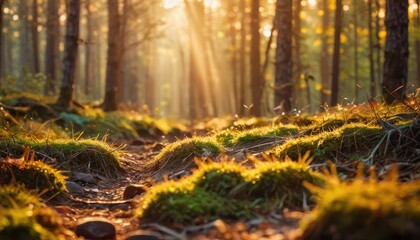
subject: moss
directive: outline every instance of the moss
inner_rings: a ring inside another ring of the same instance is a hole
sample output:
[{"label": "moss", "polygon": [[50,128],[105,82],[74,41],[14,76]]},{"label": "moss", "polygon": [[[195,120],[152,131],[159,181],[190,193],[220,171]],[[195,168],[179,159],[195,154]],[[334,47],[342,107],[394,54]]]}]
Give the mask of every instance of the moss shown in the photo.
[{"label": "moss", "polygon": [[63,229],[61,219],[53,209],[44,205],[38,198],[30,193],[21,185],[5,185],[0,187],[0,239],[5,240],[19,240],[36,239],[43,240],[64,239],[61,233]]},{"label": "moss", "polygon": [[368,126],[364,124],[347,124],[342,127],[330,132],[323,132],[319,134],[310,136],[302,136],[298,138],[289,140],[267,153],[272,153],[277,157],[282,158],[289,155],[292,158],[298,158],[300,154],[309,151],[311,151],[317,162],[322,162],[329,159],[337,159],[337,154],[340,153],[341,157],[347,155],[349,156],[355,152],[359,153],[360,155],[367,154],[372,147],[376,145],[381,138],[385,133],[382,128],[374,126]]},{"label": "moss", "polygon": [[253,199],[260,199],[263,201],[276,201],[283,200],[280,204],[285,207],[297,209],[302,207],[305,195],[308,200],[311,194],[303,187],[303,182],[306,181],[318,186],[323,185],[324,180],[322,175],[309,169],[307,164],[302,161],[300,164],[287,159],[281,162],[276,161],[270,162],[259,162],[255,168],[247,172],[245,177],[248,183],[244,188],[246,191],[248,196]]},{"label": "moss", "polygon": [[222,151],[221,147],[219,143],[213,138],[209,137],[196,137],[194,138],[189,138],[171,143],[166,146],[161,151],[154,159],[153,163],[153,169],[157,170],[166,167],[181,167],[190,164],[192,159],[197,156],[206,157],[214,156]]},{"label": "moss", "polygon": [[41,202],[39,200],[35,195],[31,194],[29,194],[25,188],[21,185],[3,185],[1,186],[0,187],[0,204],[1,208],[20,208],[25,207],[31,205],[35,207],[37,207],[41,206]]},{"label": "moss", "polygon": [[369,180],[365,180],[360,174],[353,182],[344,182],[340,181],[334,169],[333,174],[327,176],[326,189],[317,188],[307,184],[308,188],[318,195],[317,201],[318,205],[314,211],[306,218],[302,220],[303,239],[417,239],[420,234],[420,182],[416,181],[404,183],[398,183],[398,174],[395,174],[390,178],[381,182],[376,181],[373,176]]},{"label": "moss", "polygon": [[60,172],[46,164],[42,162],[38,161],[19,159],[9,159],[0,161],[0,184],[8,184],[16,182],[24,185],[28,189],[32,189],[37,190],[40,192],[47,190],[46,196],[53,196],[58,194],[66,190],[64,176]]},{"label": "moss", "polygon": [[34,240],[48,240],[65,239],[60,233],[62,230],[62,225],[61,220],[55,212],[49,208],[43,208],[33,209],[30,207],[19,209],[0,209],[0,239],[5,240],[25,240],[29,239]]},{"label": "moss", "polygon": [[266,141],[272,141],[273,138],[284,137],[288,137],[298,134],[298,127],[291,125],[283,125],[281,124],[277,126],[265,127],[261,127],[248,130],[241,131],[233,130],[225,130],[215,135],[216,139],[225,147],[238,147],[243,146],[247,144],[257,144],[262,143]]},{"label": "moss", "polygon": [[[199,167],[193,174],[178,181],[169,181],[158,184],[150,189],[143,198],[136,214],[141,220],[183,224],[195,222],[199,219],[206,222],[219,218],[237,219],[242,218],[248,219],[258,214],[267,214],[272,210],[278,208],[281,203],[288,207],[301,207],[305,190],[309,194],[302,186],[302,181],[307,181],[317,186],[321,186],[323,181],[322,176],[308,169],[309,161],[306,161],[309,154],[296,163],[290,160],[280,163],[274,161],[266,163],[257,164],[256,169],[250,169],[230,161],[218,163],[199,163]],[[284,201],[280,202],[284,195]]]},{"label": "moss", "polygon": [[120,154],[120,151],[104,142],[88,139],[77,140],[69,139],[57,139],[50,141],[29,139],[27,138],[16,137],[14,138],[4,138],[0,139],[0,147],[4,152],[14,157],[18,157],[23,154],[26,146],[37,152],[36,157],[40,159],[47,157],[50,159],[55,159],[61,169],[86,172],[93,172],[108,176],[117,176],[120,171],[122,171],[118,158]]}]

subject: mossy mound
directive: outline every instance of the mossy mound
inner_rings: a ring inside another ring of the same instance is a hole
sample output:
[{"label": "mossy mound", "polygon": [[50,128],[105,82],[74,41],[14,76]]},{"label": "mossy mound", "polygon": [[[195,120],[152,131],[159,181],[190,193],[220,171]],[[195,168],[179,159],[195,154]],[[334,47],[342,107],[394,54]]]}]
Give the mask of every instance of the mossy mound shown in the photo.
[{"label": "mossy mound", "polygon": [[34,195],[33,194],[29,194],[27,190],[21,185],[3,185],[3,183],[0,187],[0,208],[20,208],[25,207],[31,205],[35,207],[40,207],[41,203],[38,198]]},{"label": "mossy mound", "polygon": [[376,181],[375,176],[368,180],[364,180],[360,175],[353,182],[344,182],[340,181],[334,169],[333,174],[327,176],[326,189],[321,189],[308,184],[308,188],[315,192],[318,196],[317,200],[318,204],[317,208],[306,218],[302,222],[302,226],[303,232],[302,239],[405,239],[418,239],[420,236],[420,182],[416,181],[404,183],[398,183],[398,174],[394,173],[391,178],[380,182]]},{"label": "mossy mound", "polygon": [[28,189],[32,189],[41,192],[45,193],[47,197],[54,196],[61,193],[66,190],[65,182],[65,178],[59,171],[44,163],[40,161],[28,160],[20,158],[22,159],[8,159],[0,161],[0,183],[3,184],[17,183],[22,184]]},{"label": "mossy mound", "polygon": [[326,160],[343,159],[360,160],[363,156],[368,154],[371,149],[376,145],[385,134],[385,132],[381,127],[375,126],[368,126],[364,124],[354,123],[356,124],[347,124],[333,131],[328,132],[323,132],[319,134],[310,136],[302,136],[295,139],[290,139],[280,146],[276,147],[272,150],[268,151],[269,154],[273,154],[280,158],[287,156],[293,158],[297,158],[301,154],[310,151],[317,162],[322,162]]},{"label": "mossy mound", "polygon": [[40,240],[47,240],[64,239],[61,233],[63,229],[61,219],[56,212],[39,201],[37,197],[31,194],[24,188],[20,185],[5,185],[0,187],[0,239],[5,240],[25,240],[29,239]]},{"label": "mossy mound", "polygon": [[225,147],[239,147],[248,145],[252,145],[263,144],[261,143],[272,141],[280,137],[288,137],[299,134],[299,130],[297,126],[291,125],[280,125],[282,124],[276,126],[255,128],[253,129],[243,131],[227,130],[223,131],[215,136]]},{"label": "mossy mound", "polygon": [[178,181],[169,181],[158,184],[149,190],[144,197],[136,214],[143,221],[157,221],[165,223],[174,223],[183,224],[195,222],[207,222],[219,218],[238,219],[242,218],[248,219],[258,214],[266,214],[281,207],[301,208],[305,192],[310,195],[302,186],[302,181],[307,181],[317,186],[322,185],[323,181],[322,176],[308,169],[309,162],[305,159],[297,162],[289,160],[282,162],[275,161],[257,164],[254,170],[230,161],[218,163],[199,163],[199,167],[193,174]]},{"label": "mossy mound", "polygon": [[172,169],[170,170],[184,169],[195,165],[195,162],[193,161],[194,157],[211,157],[216,155],[222,151],[222,147],[214,138],[210,137],[195,137],[193,138],[189,138],[171,143],[164,147],[159,154],[155,156],[154,160],[152,164],[152,169],[155,170]]},{"label": "mossy mound", "polygon": [[117,176],[122,170],[119,160],[120,150],[102,141],[87,139],[78,140],[68,139],[57,139],[49,141],[17,137],[13,138],[7,138],[3,137],[0,141],[0,148],[3,149],[3,155],[8,155],[14,157],[22,156],[26,146],[36,152],[36,158],[41,159],[45,159],[53,164],[57,165],[58,168],[64,170],[70,170],[84,172],[93,172],[102,175],[113,177]]}]

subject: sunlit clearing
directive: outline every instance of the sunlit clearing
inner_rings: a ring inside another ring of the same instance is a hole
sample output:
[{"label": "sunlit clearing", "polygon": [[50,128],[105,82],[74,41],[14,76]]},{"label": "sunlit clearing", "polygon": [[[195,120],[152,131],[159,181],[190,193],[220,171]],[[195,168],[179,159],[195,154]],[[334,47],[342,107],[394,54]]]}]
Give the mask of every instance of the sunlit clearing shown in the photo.
[{"label": "sunlit clearing", "polygon": [[411,3],[409,7],[409,11],[412,12],[418,11],[417,10],[419,6],[418,7],[417,3]]},{"label": "sunlit clearing", "polygon": [[206,7],[212,9],[216,9],[220,7],[221,5],[221,1],[219,0],[204,0],[204,3]]},{"label": "sunlit clearing", "polygon": [[182,0],[163,0],[163,2],[162,3],[164,8],[166,9],[170,9],[175,7],[179,5],[180,3],[181,5]]}]

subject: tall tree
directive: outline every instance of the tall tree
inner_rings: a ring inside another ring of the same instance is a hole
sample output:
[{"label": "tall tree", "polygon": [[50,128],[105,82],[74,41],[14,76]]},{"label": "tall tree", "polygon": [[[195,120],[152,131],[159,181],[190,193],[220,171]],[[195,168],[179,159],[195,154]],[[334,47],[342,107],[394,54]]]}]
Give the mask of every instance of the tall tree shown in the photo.
[{"label": "tall tree", "polygon": [[[415,43],[416,45],[416,50],[417,68],[417,83],[419,87],[420,85],[420,36],[418,35],[417,34]],[[416,27],[418,32],[420,32],[420,0],[416,0],[416,3],[418,7],[417,9],[416,18]]]},{"label": "tall tree", "polygon": [[108,0],[108,46],[107,55],[106,76],[105,97],[103,107],[105,111],[114,111],[118,109],[118,101],[119,83],[118,81],[120,76],[121,66],[120,56],[121,52],[121,46],[119,42],[121,34],[120,28],[121,26],[120,22],[119,5],[119,0]]},{"label": "tall tree", "polygon": [[261,109],[262,91],[263,91],[262,87],[261,68],[260,40],[261,36],[259,31],[260,25],[260,16],[259,9],[260,7],[259,0],[251,0],[251,11],[250,15],[251,19],[250,25],[251,37],[250,64],[250,68],[252,96],[253,106],[250,113],[256,116],[261,116]]},{"label": "tall tree", "polygon": [[66,26],[65,43],[63,63],[62,81],[61,84],[60,93],[56,104],[66,109],[70,108],[73,99],[73,95],[75,79],[76,62],[78,47],[79,32],[80,10],[80,0],[68,0],[67,19]]},{"label": "tall tree", "polygon": [[[358,28],[359,27],[358,14],[354,13],[353,16],[353,25],[354,45],[354,72],[355,86],[354,91],[355,89],[355,99],[357,103],[359,96],[359,58],[358,47],[359,43]],[[355,0],[353,2],[353,9],[357,9],[357,1]]]},{"label": "tall tree", "polygon": [[238,100],[239,102],[239,112],[240,116],[244,116],[245,112],[245,108],[243,107],[245,103],[245,95],[247,79],[246,76],[246,33],[246,20],[247,16],[246,9],[246,0],[240,0],[241,17],[240,21],[241,25],[240,32],[240,53],[239,51],[240,58],[239,65],[240,83]]},{"label": "tall tree", "polygon": [[85,81],[84,92],[87,97],[91,94],[93,78],[93,69],[92,65],[93,59],[92,49],[93,41],[93,24],[91,6],[91,0],[85,0],[86,24],[86,41],[85,48],[86,46],[85,55]]},{"label": "tall tree", "polygon": [[58,0],[48,0],[47,7],[46,37],[45,56],[44,61],[46,80],[44,87],[44,95],[56,95],[55,84],[57,78],[57,69],[58,65],[56,60],[59,53],[59,18],[58,13],[60,1]]},{"label": "tall tree", "polygon": [[2,67],[3,55],[3,30],[2,32],[3,26],[3,8],[5,1],[6,0],[0,0],[0,90],[2,87],[2,75],[1,71],[3,66]]},{"label": "tall tree", "polygon": [[322,14],[323,12],[322,19],[321,45],[320,60],[320,71],[321,81],[322,87],[320,96],[321,108],[319,109],[323,110],[323,105],[328,102],[327,88],[329,88],[330,70],[330,66],[331,60],[330,55],[328,52],[328,31],[330,19],[330,13],[328,5],[329,1],[327,0],[322,0]]},{"label": "tall tree", "polygon": [[293,0],[278,0],[277,3],[278,14],[277,15],[277,27],[278,31],[277,38],[276,63],[275,84],[275,101],[274,106],[282,105],[282,109],[286,112],[290,112],[292,108],[292,95],[293,91],[292,76],[292,21]]},{"label": "tall tree", "polygon": [[342,15],[343,11],[342,0],[336,0],[335,20],[334,25],[335,29],[334,36],[334,41],[333,58],[332,65],[331,96],[330,105],[332,106],[336,106],[338,102],[339,82],[340,60],[340,50],[341,42],[340,38],[342,29]]},{"label": "tall tree", "polygon": [[28,21],[29,23],[28,16],[28,1],[24,0],[20,0],[19,3],[18,13],[19,15],[19,20],[21,24],[20,26],[21,30],[19,36],[19,67],[26,67],[29,69],[27,70],[32,69],[31,66],[32,61],[29,61],[30,57],[29,33],[28,32],[29,28]]},{"label": "tall tree", "polygon": [[38,0],[33,0],[32,3],[32,23],[31,28],[33,57],[33,64],[34,68],[33,70],[36,74],[40,72],[39,51],[39,46],[38,27],[39,23],[38,22]]},{"label": "tall tree", "polygon": [[372,7],[372,0],[368,0],[367,5],[368,3],[368,22],[367,20],[368,26],[368,30],[369,50],[368,56],[369,62],[370,84],[370,94],[373,98],[376,94],[376,82],[375,78],[374,61],[374,50],[373,37],[372,16],[373,12]]},{"label": "tall tree", "polygon": [[383,97],[387,103],[391,103],[396,100],[403,100],[405,94],[407,81],[408,67],[408,56],[409,52],[408,47],[408,0],[386,0],[386,16],[385,23],[387,32],[386,36],[385,55],[382,89]]}]

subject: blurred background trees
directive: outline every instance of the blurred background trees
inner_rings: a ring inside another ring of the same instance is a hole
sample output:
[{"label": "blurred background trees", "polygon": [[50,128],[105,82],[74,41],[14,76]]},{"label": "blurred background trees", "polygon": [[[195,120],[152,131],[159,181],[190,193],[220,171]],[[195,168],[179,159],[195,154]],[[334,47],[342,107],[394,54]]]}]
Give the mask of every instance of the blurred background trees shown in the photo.
[{"label": "blurred background trees", "polygon": [[[386,0],[269,0],[265,1],[241,0],[80,0],[80,33],[76,40],[78,46],[74,72],[73,100],[80,102],[99,102],[107,110],[132,109],[158,116],[192,119],[229,115],[245,116],[250,114],[269,116],[285,112],[312,112],[322,110],[327,105],[360,103],[366,100],[366,93],[379,101],[381,92],[381,84],[384,79],[385,42],[387,31],[385,26]],[[26,91],[58,97],[63,77],[67,15],[70,10],[70,0],[18,0],[14,1],[0,1],[2,26],[0,66],[1,87],[3,91]],[[420,84],[420,21],[419,0],[409,0],[407,4],[408,31],[407,82],[407,92],[413,92]],[[279,88],[284,90],[281,95],[277,95]]]}]

